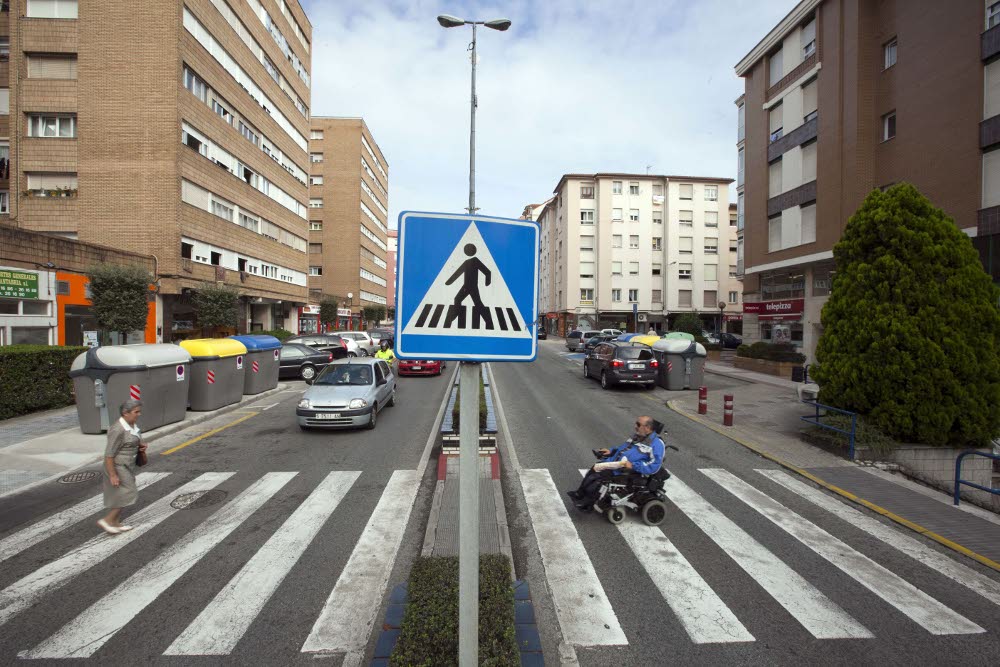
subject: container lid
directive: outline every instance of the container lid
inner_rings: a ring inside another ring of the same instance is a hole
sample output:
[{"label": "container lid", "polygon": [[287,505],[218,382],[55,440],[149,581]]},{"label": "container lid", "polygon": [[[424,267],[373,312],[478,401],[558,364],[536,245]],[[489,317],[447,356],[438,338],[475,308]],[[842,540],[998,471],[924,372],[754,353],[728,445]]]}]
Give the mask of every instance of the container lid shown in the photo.
[{"label": "container lid", "polygon": [[660,337],[655,335],[637,335],[633,337],[628,341],[634,344],[638,343],[644,345],[651,346],[660,340]]},{"label": "container lid", "polygon": [[707,351],[705,347],[700,343],[696,343],[695,346],[696,354],[699,356],[707,356]]},{"label": "container lid", "polygon": [[628,342],[632,339],[638,336],[640,334],[632,333],[624,333],[620,335],[614,340],[622,342]]},{"label": "container lid", "polygon": [[247,348],[248,352],[260,351],[278,349],[281,347],[281,343],[276,337],[268,335],[235,335],[228,338],[241,342]]},{"label": "container lid", "polygon": [[687,352],[692,348],[692,341],[679,338],[664,338],[653,344],[653,349],[662,352],[679,354]]},{"label": "container lid", "polygon": [[693,335],[689,333],[677,331],[666,334],[663,338],[668,339],[679,339],[686,340],[692,343],[695,339]]},{"label": "container lid", "polygon": [[194,359],[219,358],[233,357],[247,353],[247,348],[241,341],[230,338],[220,338],[216,339],[193,339],[181,341],[180,346],[189,352]]},{"label": "container lid", "polygon": [[71,366],[71,372],[86,369],[117,370],[140,370],[187,363],[191,363],[191,356],[186,350],[171,344],[136,344],[132,345],[105,346],[93,348],[76,358]]}]

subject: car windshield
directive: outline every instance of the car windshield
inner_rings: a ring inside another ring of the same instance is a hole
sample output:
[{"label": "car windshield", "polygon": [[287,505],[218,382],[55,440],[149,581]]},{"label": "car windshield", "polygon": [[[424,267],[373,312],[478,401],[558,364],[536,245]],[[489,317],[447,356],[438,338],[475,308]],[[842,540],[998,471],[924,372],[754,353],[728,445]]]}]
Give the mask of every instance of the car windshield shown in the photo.
[{"label": "car windshield", "polygon": [[567,336],[570,338],[579,338],[582,336],[582,332],[576,331],[572,332]]},{"label": "car windshield", "polygon": [[652,359],[653,355],[649,349],[637,347],[621,347],[618,352],[618,357],[622,359],[628,359],[647,360]]},{"label": "car windshield", "polygon": [[371,367],[367,366],[357,366],[346,365],[342,366],[331,366],[326,369],[314,383],[318,385],[371,385],[373,376]]}]

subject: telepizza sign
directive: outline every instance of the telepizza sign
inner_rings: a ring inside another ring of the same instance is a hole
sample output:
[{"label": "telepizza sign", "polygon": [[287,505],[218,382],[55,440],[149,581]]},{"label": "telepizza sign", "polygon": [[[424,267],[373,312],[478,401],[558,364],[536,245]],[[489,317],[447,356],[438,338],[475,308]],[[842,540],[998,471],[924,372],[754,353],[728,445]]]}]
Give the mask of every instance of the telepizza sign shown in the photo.
[{"label": "telepizza sign", "polygon": [[760,320],[770,320],[797,319],[801,318],[804,308],[804,299],[791,299],[787,300],[779,300],[759,302],[744,302],[742,311],[746,314],[757,314]]}]

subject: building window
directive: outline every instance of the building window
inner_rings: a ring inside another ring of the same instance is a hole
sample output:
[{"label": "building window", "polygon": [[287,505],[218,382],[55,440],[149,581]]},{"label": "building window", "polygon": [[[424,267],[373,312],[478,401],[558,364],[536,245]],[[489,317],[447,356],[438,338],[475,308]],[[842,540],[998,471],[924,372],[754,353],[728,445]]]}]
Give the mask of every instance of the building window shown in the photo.
[{"label": "building window", "polygon": [[583,199],[594,199],[594,187],[592,183],[587,185],[581,185],[580,190],[580,197]]},{"label": "building window", "polygon": [[630,182],[630,195],[639,195],[639,183],[637,182]]},{"label": "building window", "polygon": [[595,266],[593,262],[581,262],[579,266],[580,270],[580,278],[594,278],[594,266]]},{"label": "building window", "polygon": [[323,157],[323,153],[310,153],[310,159],[311,163],[321,163],[324,161]]},{"label": "building window", "polygon": [[692,279],[692,264],[678,264],[678,278],[684,280],[688,280]]},{"label": "building window", "polygon": [[728,299],[729,303],[738,303],[739,297],[738,291],[729,291],[728,295]]},{"label": "building window", "polygon": [[242,121],[239,121],[239,130],[241,135],[256,146],[260,147],[260,136]]},{"label": "building window", "polygon": [[639,289],[628,289],[628,302],[638,302],[639,299],[638,296]]},{"label": "building window", "polygon": [[256,233],[259,233],[259,220],[254,216],[241,212],[239,215],[239,225]]},{"label": "building window", "polygon": [[629,218],[631,222],[639,222],[639,209],[630,209]]},{"label": "building window", "polygon": [[882,117],[882,141],[888,141],[896,136],[896,112],[893,110]]},{"label": "building window", "polygon": [[738,106],[738,142],[745,140],[745,106],[742,102]]},{"label": "building window", "polygon": [[611,266],[612,275],[618,276],[622,275],[622,261],[612,261]]},{"label": "building window", "polygon": [[784,74],[783,69],[783,62],[782,51],[779,47],[779,49],[770,54],[768,59],[769,75],[769,79],[767,85],[769,87],[773,86],[781,80]]},{"label": "building window", "polygon": [[309,221],[309,231],[322,231],[323,227],[322,221]]},{"label": "building window", "polygon": [[580,210],[580,225],[594,225],[595,221],[595,210]]},{"label": "building window", "polygon": [[621,234],[616,234],[612,236],[612,248],[622,248],[623,237]]},{"label": "building window", "polygon": [[782,159],[779,158],[768,165],[768,197],[775,197],[783,192],[782,175]]},{"label": "building window", "polygon": [[310,198],[309,203],[309,208],[323,208],[323,198]]},{"label": "building window", "polygon": [[718,264],[705,264],[703,268],[704,273],[703,278],[704,281],[718,281]]},{"label": "building window", "polygon": [[679,237],[678,242],[678,252],[681,254],[693,254],[693,237]]},{"label": "building window", "polygon": [[660,276],[662,273],[662,264],[654,263],[652,266],[651,272],[653,276]]},{"label": "building window", "polygon": [[745,152],[743,148],[738,149],[738,172],[737,185],[742,186],[744,182],[744,174],[745,156]]},{"label": "building window", "polygon": [[655,201],[662,201],[663,193],[663,184],[653,184],[652,189],[652,193]]},{"label": "building window", "polygon": [[737,244],[737,240],[735,239],[731,239],[730,242],[729,248],[730,252],[736,252],[738,249]]},{"label": "building window", "polygon": [[713,309],[718,307],[717,290],[706,290],[703,294],[703,308]]},{"label": "building window", "polygon": [[692,305],[692,290],[678,290],[678,306],[685,308],[690,308]]},{"label": "building window", "polygon": [[323,274],[322,266],[309,266],[309,276],[322,276]]},{"label": "building window", "polygon": [[706,237],[704,240],[704,250],[705,254],[718,254],[718,237]]},{"label": "building window", "polygon": [[652,220],[654,225],[662,225],[663,221],[663,213],[660,211],[654,211],[652,214]]},{"label": "building window", "polygon": [[652,303],[658,304],[662,304],[662,290],[658,289],[652,289],[651,292],[651,299]]},{"label": "building window", "polygon": [[323,185],[323,175],[311,175],[309,178],[309,185]]},{"label": "building window", "polygon": [[693,224],[693,211],[687,210],[679,210],[679,225],[684,226],[691,227]]},{"label": "building window", "polygon": [[591,305],[594,299],[594,292],[593,288],[580,288],[580,301],[582,304]]},{"label": "building window", "polygon": [[800,244],[813,243],[816,239],[816,210],[815,203],[800,206]]},{"label": "building window", "polygon": [[27,78],[73,80],[77,79],[77,54],[46,55],[30,54],[27,58]]},{"label": "building window", "polygon": [[75,115],[28,115],[28,137],[59,138],[76,138],[76,119]]},{"label": "building window", "polygon": [[729,268],[729,278],[734,278],[738,277],[738,269],[737,265],[730,265]]},{"label": "building window", "polygon": [[802,109],[804,116],[804,123],[816,118],[818,105],[817,100],[817,92],[818,86],[816,77],[813,77],[802,86]]},{"label": "building window", "polygon": [[737,231],[742,231],[744,228],[744,194],[739,192],[737,199]]},{"label": "building window", "polygon": [[693,184],[679,184],[679,200],[693,200]]},{"label": "building window", "polygon": [[580,250],[589,251],[593,251],[595,246],[595,237],[592,235],[580,235]]},{"label": "building window", "polygon": [[622,221],[622,217],[623,213],[621,208],[612,208],[612,221]]},{"label": "building window", "polygon": [[802,58],[804,60],[812,55],[816,50],[816,31],[815,18],[813,18],[803,26],[801,34],[801,41],[803,52]]},{"label": "building window", "polygon": [[184,86],[202,102],[206,102],[207,98],[207,87],[204,81],[189,69],[185,66],[183,75],[184,77]]},{"label": "building window", "polygon": [[312,129],[310,133],[310,139],[317,140],[321,140],[324,138],[324,134],[323,130]]},{"label": "building window", "polygon": [[32,197],[73,197],[77,196],[78,180],[76,173],[61,173],[37,172],[35,173],[27,173],[27,189]]},{"label": "building window", "polygon": [[805,276],[801,269],[791,269],[766,272],[761,275],[761,294],[763,300],[801,298],[805,297]]},{"label": "building window", "polygon": [[639,262],[629,262],[629,275],[639,275]]},{"label": "building window", "polygon": [[639,249],[639,235],[629,235],[629,249]]},{"label": "building window", "polygon": [[813,267],[813,285],[812,296],[829,296],[832,286],[832,281],[835,273],[833,264],[818,264]]},{"label": "building window", "polygon": [[652,251],[662,251],[662,237],[652,237]]},{"label": "building window", "polygon": [[27,0],[26,16],[32,18],[45,18],[74,19],[78,18],[78,4],[77,0]]},{"label": "building window", "polygon": [[783,136],[783,105],[779,103],[770,109],[769,114],[769,142],[773,143]]},{"label": "building window", "polygon": [[884,69],[888,69],[897,63],[897,50],[898,44],[897,39],[895,37],[884,45]]},{"label": "building window", "polygon": [[993,27],[1000,23],[1000,1],[992,4],[987,8],[986,15],[986,28],[988,29]]},{"label": "building window", "polygon": [[0,214],[10,214],[9,201],[9,191],[0,191]]},{"label": "building window", "polygon": [[614,302],[621,302],[622,298],[621,297],[621,288],[614,288],[611,290],[612,300]]},{"label": "building window", "polygon": [[718,227],[718,211],[706,211],[704,214],[704,221],[706,227]]},{"label": "building window", "polygon": [[768,252],[774,252],[781,249],[781,220],[782,216],[779,214],[768,219]]},{"label": "building window", "polygon": [[215,99],[212,104],[212,108],[227,124],[232,125],[233,123],[233,116],[231,111],[217,99]]},{"label": "building window", "polygon": [[706,185],[704,188],[704,201],[717,201],[718,197],[718,186],[714,185]]},{"label": "building window", "polygon": [[[0,61],[5,62],[9,60],[10,50],[9,46],[10,44],[8,36],[0,36]],[[5,11],[7,11],[6,6],[8,5],[4,2]]]},{"label": "building window", "polygon": [[233,223],[234,217],[234,205],[224,200],[219,199],[213,196],[211,201],[213,214]]},{"label": "building window", "polygon": [[12,327],[10,343],[14,345],[49,345],[49,328],[45,327]]},{"label": "building window", "polygon": [[612,194],[622,194],[623,182],[621,181],[613,181],[612,186]]}]

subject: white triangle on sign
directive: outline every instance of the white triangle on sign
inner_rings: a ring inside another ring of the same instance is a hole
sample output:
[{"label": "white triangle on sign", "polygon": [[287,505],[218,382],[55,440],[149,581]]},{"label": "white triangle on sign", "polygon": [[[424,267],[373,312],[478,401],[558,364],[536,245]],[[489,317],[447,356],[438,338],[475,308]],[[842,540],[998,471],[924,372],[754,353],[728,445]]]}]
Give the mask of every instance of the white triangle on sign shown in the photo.
[{"label": "white triangle on sign", "polygon": [[[473,222],[461,238],[403,329],[403,334],[488,337],[493,338],[530,339],[532,335],[487,246],[476,226]],[[482,307],[475,304],[477,294]]]}]

